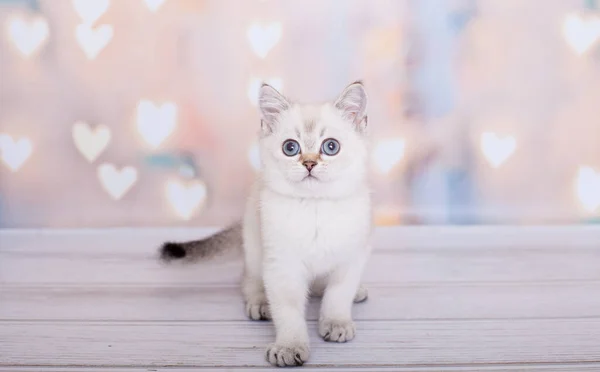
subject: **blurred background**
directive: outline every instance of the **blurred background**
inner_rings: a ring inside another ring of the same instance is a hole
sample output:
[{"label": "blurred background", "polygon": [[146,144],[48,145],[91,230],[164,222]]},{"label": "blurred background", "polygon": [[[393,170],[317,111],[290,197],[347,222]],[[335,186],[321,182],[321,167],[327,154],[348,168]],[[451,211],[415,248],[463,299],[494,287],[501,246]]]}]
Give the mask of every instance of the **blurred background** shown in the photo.
[{"label": "blurred background", "polygon": [[254,141],[259,124],[255,98],[261,81],[269,82],[290,97],[303,101],[334,99],[348,83],[362,78],[370,95],[370,124],[372,131],[376,221],[380,225],[413,224],[526,224],[599,223],[600,207],[600,6],[588,0],[75,0],[0,0],[0,227],[83,228],[117,226],[221,226],[241,215],[246,195],[259,163]]}]

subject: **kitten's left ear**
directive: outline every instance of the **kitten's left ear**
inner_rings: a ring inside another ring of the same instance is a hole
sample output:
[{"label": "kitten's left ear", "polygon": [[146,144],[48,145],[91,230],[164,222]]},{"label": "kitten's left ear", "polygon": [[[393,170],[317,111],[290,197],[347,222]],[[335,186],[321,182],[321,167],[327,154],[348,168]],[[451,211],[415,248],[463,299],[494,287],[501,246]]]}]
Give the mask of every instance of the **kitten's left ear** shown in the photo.
[{"label": "kitten's left ear", "polygon": [[285,97],[274,88],[264,82],[259,89],[258,104],[261,115],[261,126],[264,133],[269,134],[273,132],[275,127],[278,123],[282,113],[290,108],[291,105],[287,98]]},{"label": "kitten's left ear", "polygon": [[358,81],[347,86],[333,105],[341,111],[344,118],[354,124],[359,130],[363,130],[367,124],[367,95],[362,82]]}]

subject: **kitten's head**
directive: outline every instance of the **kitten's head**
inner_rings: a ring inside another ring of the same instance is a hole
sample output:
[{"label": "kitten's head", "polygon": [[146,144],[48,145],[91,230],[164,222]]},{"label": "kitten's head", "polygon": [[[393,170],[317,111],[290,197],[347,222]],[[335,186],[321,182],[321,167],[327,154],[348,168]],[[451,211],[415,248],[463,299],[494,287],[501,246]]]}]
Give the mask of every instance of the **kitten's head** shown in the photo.
[{"label": "kitten's head", "polygon": [[282,194],[301,197],[341,197],[349,195],[355,191],[366,186],[368,155],[366,135],[367,117],[367,95],[361,82],[355,82],[347,87],[335,101],[319,104],[303,104],[292,102],[266,83],[260,88],[259,103],[261,118],[260,154],[263,165],[262,176],[266,186]]}]

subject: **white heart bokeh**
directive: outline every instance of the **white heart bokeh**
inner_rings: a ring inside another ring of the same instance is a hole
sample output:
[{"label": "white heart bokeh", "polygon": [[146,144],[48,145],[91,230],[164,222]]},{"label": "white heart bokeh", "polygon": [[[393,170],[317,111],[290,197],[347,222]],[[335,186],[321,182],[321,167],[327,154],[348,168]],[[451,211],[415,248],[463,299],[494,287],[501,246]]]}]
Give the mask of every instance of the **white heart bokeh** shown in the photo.
[{"label": "white heart bokeh", "polygon": [[161,7],[166,0],[143,0],[150,11],[155,12]]},{"label": "white heart bokeh", "polygon": [[163,141],[173,133],[177,123],[177,117],[178,109],[176,104],[172,102],[165,102],[161,105],[148,100],[141,100],[138,104],[136,118],[137,127],[138,131],[146,143],[155,149],[159,147]]},{"label": "white heart bokeh", "polygon": [[91,163],[93,163],[109,144],[111,137],[110,129],[104,125],[98,125],[92,130],[89,124],[80,121],[73,124],[72,134],[75,145],[81,154]]},{"label": "white heart bokeh", "polygon": [[597,211],[600,207],[600,172],[588,166],[580,166],[575,181],[575,187],[576,195],[581,205],[586,212],[593,213]]},{"label": "white heart bokeh", "polygon": [[282,32],[282,26],[281,22],[274,22],[263,25],[255,21],[247,30],[247,35],[251,48],[258,57],[264,59],[270,51],[280,40]]},{"label": "white heart bokeh", "polygon": [[565,19],[563,26],[563,33],[566,40],[576,53],[580,55],[583,54],[593,46],[597,42],[600,37],[600,18],[595,15],[591,15],[585,16],[577,14],[569,14]]},{"label": "white heart bokeh", "polygon": [[184,184],[183,182],[176,180],[167,181],[166,190],[166,197],[178,217],[184,220],[189,220],[205,202],[207,192],[205,183],[198,181],[192,181]]},{"label": "white heart bokeh", "polygon": [[83,22],[91,25],[99,19],[108,9],[110,5],[110,0],[72,0],[73,6],[75,11],[82,20]]},{"label": "white heart bokeh", "polygon": [[49,27],[47,21],[42,17],[38,16],[30,19],[26,19],[20,16],[16,16],[8,22],[8,32],[10,40],[16,48],[23,56],[28,57],[32,56],[47,41],[49,34]]},{"label": "white heart bokeh", "polygon": [[131,166],[124,167],[119,171],[114,164],[104,163],[97,167],[97,175],[102,186],[113,199],[118,200],[122,198],[131,188],[136,182],[138,178],[138,170]]},{"label": "white heart bokeh", "polygon": [[491,132],[483,132],[480,141],[481,150],[484,156],[493,168],[497,168],[503,164],[513,153],[516,149],[516,139],[511,136],[506,136],[502,137],[495,133]]},{"label": "white heart bokeh", "polygon": [[6,166],[14,172],[18,171],[30,156],[33,150],[32,142],[27,138],[23,137],[17,140],[13,139],[13,137],[7,134],[0,134],[0,147],[1,159]]},{"label": "white heart bokeh", "polygon": [[395,139],[389,139],[380,141],[375,147],[373,151],[372,157],[375,167],[381,172],[385,174],[392,170],[397,163],[404,157],[406,146],[405,140],[401,138],[397,138]]},{"label": "white heart bokeh", "polygon": [[76,27],[75,35],[78,43],[89,60],[95,59],[102,50],[106,47],[113,37],[113,27],[110,25],[102,25],[95,28],[87,24],[81,24]]}]

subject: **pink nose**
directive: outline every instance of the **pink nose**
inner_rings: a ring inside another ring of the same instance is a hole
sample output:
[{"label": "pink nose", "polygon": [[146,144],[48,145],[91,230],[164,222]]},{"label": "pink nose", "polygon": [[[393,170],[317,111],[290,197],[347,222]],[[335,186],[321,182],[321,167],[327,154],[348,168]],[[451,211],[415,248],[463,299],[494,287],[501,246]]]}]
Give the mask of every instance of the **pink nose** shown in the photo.
[{"label": "pink nose", "polygon": [[307,169],[309,172],[318,164],[314,161],[304,161],[303,164]]}]

